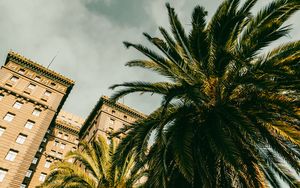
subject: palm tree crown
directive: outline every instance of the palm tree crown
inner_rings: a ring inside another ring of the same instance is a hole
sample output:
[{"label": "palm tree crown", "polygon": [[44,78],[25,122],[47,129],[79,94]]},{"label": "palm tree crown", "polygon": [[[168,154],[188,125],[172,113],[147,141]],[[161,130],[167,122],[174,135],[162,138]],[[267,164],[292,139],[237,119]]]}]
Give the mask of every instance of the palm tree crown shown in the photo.
[{"label": "palm tree crown", "polygon": [[[112,168],[112,156],[115,150],[115,143],[114,139],[110,139],[110,144],[105,143],[109,141],[103,137],[99,136],[98,138],[93,140],[90,144],[83,141],[79,144],[79,149],[75,151],[70,151],[65,157],[65,161],[56,163],[52,166],[52,170],[41,187],[46,188],[116,188],[120,188],[133,187],[143,174],[144,173],[136,174],[131,173],[132,169],[135,164],[133,156],[124,157],[125,163],[121,166],[116,167]],[[72,163],[68,162],[69,158],[76,162]]]},{"label": "palm tree crown", "polygon": [[[163,27],[159,28],[162,38],[153,37],[148,34],[144,33],[149,42],[159,49],[159,53],[139,44],[124,42],[126,47],[132,47],[144,54],[149,59],[129,61],[126,65],[132,67],[139,67],[152,70],[167,78],[166,82],[128,82],[112,86],[113,89],[122,87],[112,96],[115,100],[130,93],[137,92],[148,92],[158,94],[162,96],[161,106],[149,115],[147,119],[139,121],[128,127],[121,130],[127,134],[118,147],[114,161],[116,166],[121,164],[125,161],[120,157],[130,152],[134,152],[139,165],[147,168],[149,175],[146,186],[151,187],[266,187],[270,184],[274,187],[280,187],[279,177],[291,187],[299,187],[300,183],[296,176],[289,171],[290,167],[300,174],[300,120],[299,111],[300,97],[299,93],[300,87],[300,41],[296,41],[285,43],[266,53],[262,53],[264,48],[274,41],[288,34],[290,27],[284,25],[285,21],[300,8],[300,0],[274,0],[254,15],[250,12],[258,0],[246,0],[243,4],[238,0],[224,0],[220,5],[210,21],[206,21],[206,11],[202,6],[196,6],[192,14],[192,27],[190,33],[187,35],[174,10],[170,5],[166,4],[168,12],[172,36]],[[154,141],[149,143],[149,138],[154,134]]]}]

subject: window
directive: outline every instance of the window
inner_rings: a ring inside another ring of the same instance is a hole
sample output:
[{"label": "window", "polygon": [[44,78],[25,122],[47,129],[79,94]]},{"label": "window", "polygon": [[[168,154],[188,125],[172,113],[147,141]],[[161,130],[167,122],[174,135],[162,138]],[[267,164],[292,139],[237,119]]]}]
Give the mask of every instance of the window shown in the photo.
[{"label": "window", "polygon": [[18,73],[23,74],[25,73],[25,70],[23,69],[19,69]]},{"label": "window", "polygon": [[56,153],[56,151],[55,150],[51,150],[50,154],[54,156]]},{"label": "window", "polygon": [[128,116],[124,115],[124,119],[127,119],[127,117]]},{"label": "window", "polygon": [[112,114],[115,114],[115,110],[112,110]]},{"label": "window", "polygon": [[10,149],[5,158],[6,160],[10,161],[14,161],[15,157],[16,158],[18,151],[17,151]]},{"label": "window", "polygon": [[29,178],[30,176],[31,178],[32,170],[29,170],[27,171],[25,176]]},{"label": "window", "polygon": [[72,147],[72,151],[75,151],[76,149],[76,147]]},{"label": "window", "polygon": [[2,136],[5,131],[6,128],[2,127],[0,127],[0,136]]},{"label": "window", "polygon": [[14,82],[14,83],[18,81],[19,78],[15,76],[12,76],[10,79],[10,81]]},{"label": "window", "polygon": [[22,107],[23,103],[17,101],[17,102],[14,103],[13,107],[17,109],[20,109]]},{"label": "window", "polygon": [[41,152],[43,151],[43,147],[40,147],[38,151]]},{"label": "window", "polygon": [[78,144],[79,142],[79,140],[77,138],[75,141],[75,144]]},{"label": "window", "polygon": [[115,120],[111,118],[110,119],[109,123],[112,124],[114,124]]},{"label": "window", "polygon": [[64,136],[64,139],[68,140],[66,139],[68,139],[68,135],[66,133]]},{"label": "window", "polygon": [[40,182],[44,182],[47,175],[46,173],[41,173],[39,179]]},{"label": "window", "polygon": [[46,90],[44,94],[45,96],[50,97],[50,96],[52,92]]},{"label": "window", "polygon": [[62,143],[61,143],[60,147],[61,149],[65,149],[66,144]]},{"label": "window", "polygon": [[6,174],[8,171],[8,170],[0,168],[0,182],[3,182],[4,179]]},{"label": "window", "polygon": [[44,166],[45,168],[49,168],[52,162],[49,160],[47,160]]},{"label": "window", "polygon": [[51,86],[56,86],[56,83],[52,82],[51,81]]},{"label": "window", "polygon": [[0,94],[0,102],[4,97],[4,95],[2,94]]},{"label": "window", "polygon": [[40,115],[41,111],[40,109],[34,109],[34,112],[33,110],[32,115],[39,117],[38,116]]},{"label": "window", "polygon": [[19,134],[16,140],[16,143],[23,144],[25,141],[27,137],[27,136],[23,134]]},{"label": "window", "polygon": [[30,129],[32,129],[35,123],[35,122],[28,120],[25,125],[25,128]]},{"label": "window", "polygon": [[37,76],[33,79],[36,81],[40,81],[41,79],[41,77],[39,76]]},{"label": "window", "polygon": [[58,146],[59,144],[59,143],[56,139],[54,142],[54,146]]},{"label": "window", "polygon": [[57,156],[58,158],[62,158],[63,157],[63,153],[59,152],[58,151]]},{"label": "window", "polygon": [[35,89],[36,85],[32,84],[30,84],[26,87],[31,90]]},{"label": "window", "polygon": [[35,156],[32,162],[32,164],[36,164],[38,160],[37,156],[36,158]]},{"label": "window", "polygon": [[14,119],[15,116],[16,115],[8,112],[5,116],[4,119],[5,121],[10,122]]},{"label": "window", "polygon": [[22,184],[21,183],[20,188],[26,188],[27,185],[26,184]]},{"label": "window", "polygon": [[43,141],[41,142],[45,142],[43,143],[47,142],[47,138],[43,138]]},{"label": "window", "polygon": [[57,136],[57,137],[61,138],[62,136],[62,132],[59,132]]}]

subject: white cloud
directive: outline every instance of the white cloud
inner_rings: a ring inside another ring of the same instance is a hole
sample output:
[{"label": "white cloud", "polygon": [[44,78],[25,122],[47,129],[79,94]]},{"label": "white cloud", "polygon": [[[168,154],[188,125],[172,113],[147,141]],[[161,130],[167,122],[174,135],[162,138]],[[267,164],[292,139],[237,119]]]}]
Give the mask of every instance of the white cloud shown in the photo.
[{"label": "white cloud", "polygon": [[[126,17],[136,17],[141,15],[135,15],[134,9],[140,9],[144,10],[145,18],[140,24],[121,24],[113,19],[109,14],[105,14],[101,12],[90,11],[85,4],[88,2],[97,2],[97,0],[76,0],[69,1],[63,0],[32,0],[24,1],[12,0],[8,1],[4,0],[0,0],[0,27],[1,31],[0,40],[0,50],[1,62],[4,62],[8,50],[12,49],[46,66],[57,53],[58,54],[51,68],[75,80],[76,84],[64,108],[66,110],[85,117],[96,103],[98,99],[102,94],[109,95],[113,92],[107,89],[112,84],[135,80],[156,80],[161,78],[140,69],[125,68],[124,63],[129,60],[140,58],[142,56],[133,49],[127,50],[122,46],[122,41],[126,40],[146,44],[145,40],[142,36],[142,32],[146,31],[153,35],[158,35],[158,26],[169,27],[167,15],[167,11],[164,5],[166,1],[154,0],[143,3],[139,3],[140,8],[135,5],[128,4]],[[175,0],[169,2],[176,10],[182,22],[187,29],[193,7],[199,3],[205,6],[209,12],[209,16],[212,15],[220,1],[198,0]],[[150,112],[158,103],[157,97],[139,97],[139,95],[133,95],[125,98],[126,103],[145,112]],[[300,27],[297,21],[298,16],[291,19],[295,28],[292,32],[292,36],[296,35],[299,40],[300,32]],[[117,1],[112,0],[98,0],[99,1],[105,1],[106,4],[117,3]],[[118,14],[111,11],[111,14]]]}]

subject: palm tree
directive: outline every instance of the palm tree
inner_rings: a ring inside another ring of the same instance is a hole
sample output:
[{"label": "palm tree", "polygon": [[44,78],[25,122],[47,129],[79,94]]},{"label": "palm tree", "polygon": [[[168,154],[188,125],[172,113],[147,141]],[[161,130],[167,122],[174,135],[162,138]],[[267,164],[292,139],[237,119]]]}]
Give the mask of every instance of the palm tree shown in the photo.
[{"label": "palm tree", "polygon": [[[142,45],[124,42],[126,47],[133,47],[149,59],[143,60],[138,59],[128,62],[127,66],[149,69],[165,77],[167,81],[151,83],[139,81],[113,85],[112,89],[121,88],[111,97],[116,100],[121,97],[134,92],[157,94],[162,96],[161,106],[148,116],[145,120],[141,120],[126,128],[121,129],[118,133],[125,132],[127,136],[120,143],[115,155],[114,165],[123,164],[125,160],[121,157],[133,152],[142,167],[147,167],[149,176],[146,187],[266,187],[270,185],[274,187],[280,187],[280,178],[291,187],[300,187],[299,179],[290,170],[300,173],[300,118],[299,114],[300,98],[300,41],[293,41],[280,45],[266,53],[265,48],[275,41],[287,35],[290,29],[290,25],[284,25],[285,21],[300,8],[300,0],[274,0],[254,15],[251,11],[257,0],[246,0],[243,4],[236,0],[224,0],[220,5],[210,21],[206,22],[207,13],[203,7],[197,5],[192,14],[191,32],[187,35],[174,10],[170,5],[166,4],[168,12],[172,35],[163,28],[159,28],[162,38],[153,37],[146,33],[143,35],[160,51],[154,51]],[[149,141],[149,137],[154,137],[153,141]]]},{"label": "palm tree", "polygon": [[[112,168],[112,156],[115,150],[115,140],[110,138],[110,144],[107,144],[107,140],[103,137],[99,136],[98,138],[93,140],[91,143],[81,142],[78,150],[69,152],[65,157],[65,160],[57,163],[52,166],[52,171],[47,177],[45,181],[41,186],[43,188],[90,188],[120,188],[133,187],[137,182],[143,175],[143,173],[136,174],[132,174],[132,169],[135,165],[133,156],[128,155],[125,160],[126,162],[121,166]],[[73,163],[67,162],[70,158],[76,162]]]}]

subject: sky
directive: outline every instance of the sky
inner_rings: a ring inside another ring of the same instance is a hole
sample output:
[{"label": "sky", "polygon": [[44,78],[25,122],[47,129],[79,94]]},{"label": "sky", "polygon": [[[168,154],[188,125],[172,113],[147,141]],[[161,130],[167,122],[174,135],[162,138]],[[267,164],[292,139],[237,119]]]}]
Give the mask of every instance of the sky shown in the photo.
[{"label": "sky", "polygon": [[[154,73],[136,68],[124,67],[125,62],[131,60],[144,58],[137,51],[125,48],[122,42],[127,41],[149,45],[142,35],[143,31],[155,36],[159,36],[158,25],[169,29],[167,11],[164,5],[167,1],[159,0],[63,0],[0,0],[0,61],[4,63],[8,51],[12,50],[45,66],[47,66],[56,55],[56,57],[49,68],[74,80],[75,85],[63,108],[65,110],[85,118],[89,113],[102,95],[110,96],[114,91],[108,89],[111,85],[128,81],[142,80],[147,81],[156,81],[164,79]],[[190,16],[195,5],[203,5],[208,12],[208,18],[212,15],[221,1],[217,0],[169,0],[170,4],[174,7],[187,32],[190,28]],[[142,95],[136,94],[125,97],[122,102],[147,114],[156,108],[160,103],[160,96]],[[300,14],[296,13],[288,22],[294,24],[290,35],[280,42],[300,39],[300,22],[296,21],[300,19]],[[255,8],[256,11],[270,0],[261,0]],[[279,45],[276,42],[273,46]]]}]

